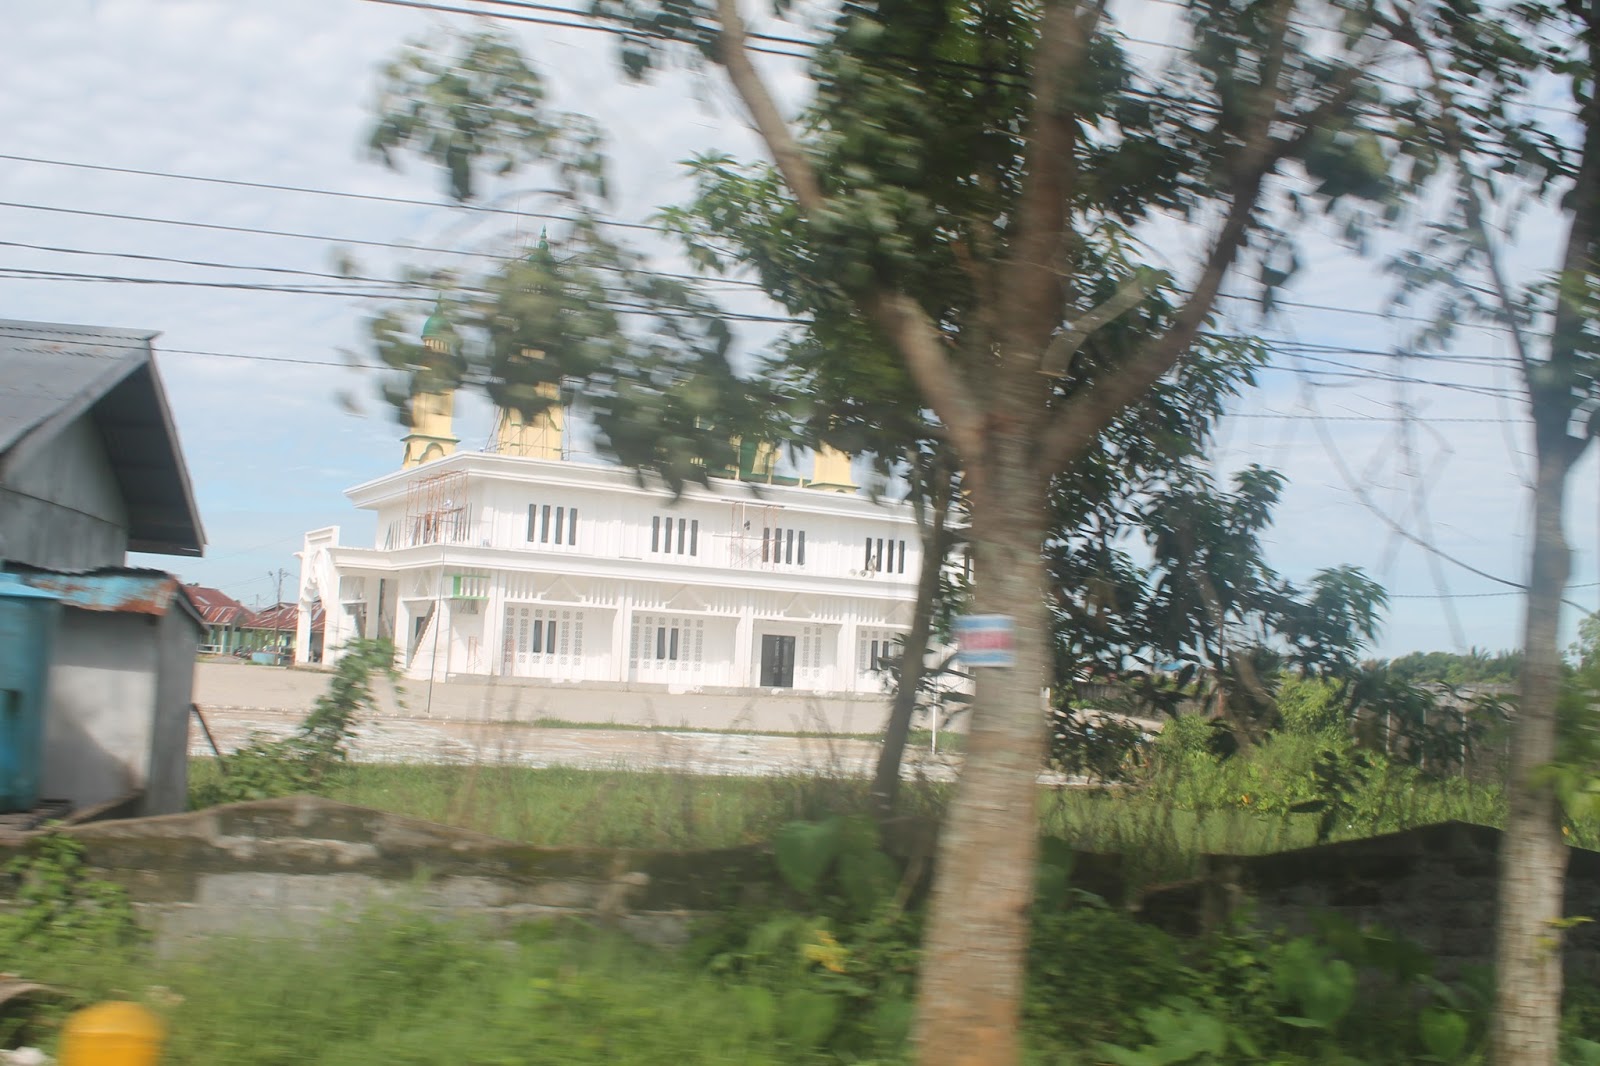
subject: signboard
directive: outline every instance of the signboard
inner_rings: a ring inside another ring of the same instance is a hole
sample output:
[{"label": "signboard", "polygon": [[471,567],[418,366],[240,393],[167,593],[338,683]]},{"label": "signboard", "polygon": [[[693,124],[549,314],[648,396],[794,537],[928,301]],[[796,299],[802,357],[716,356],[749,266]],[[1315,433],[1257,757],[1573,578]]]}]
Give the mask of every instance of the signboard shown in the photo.
[{"label": "signboard", "polygon": [[1014,618],[1003,615],[968,615],[954,619],[954,629],[958,645],[958,660],[966,667],[1013,667],[1016,661],[1015,648]]}]

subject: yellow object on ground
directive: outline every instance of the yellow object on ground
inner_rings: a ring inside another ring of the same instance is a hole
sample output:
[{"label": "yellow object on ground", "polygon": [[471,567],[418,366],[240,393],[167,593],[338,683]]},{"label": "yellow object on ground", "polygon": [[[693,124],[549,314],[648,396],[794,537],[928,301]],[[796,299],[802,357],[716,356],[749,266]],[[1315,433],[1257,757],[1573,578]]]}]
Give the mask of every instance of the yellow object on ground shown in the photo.
[{"label": "yellow object on ground", "polygon": [[65,1024],[58,1052],[59,1066],[154,1066],[158,1062],[166,1033],[165,1025],[156,1015],[136,1003],[112,1001],[86,1008],[71,1015]]}]

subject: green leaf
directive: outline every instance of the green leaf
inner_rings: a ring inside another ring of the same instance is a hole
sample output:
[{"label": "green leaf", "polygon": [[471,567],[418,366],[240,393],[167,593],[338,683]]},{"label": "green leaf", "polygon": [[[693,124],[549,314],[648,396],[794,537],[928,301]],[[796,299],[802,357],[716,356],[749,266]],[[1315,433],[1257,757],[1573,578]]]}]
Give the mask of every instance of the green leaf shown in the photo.
[{"label": "green leaf", "polygon": [[783,996],[780,1022],[782,1033],[797,1047],[811,1048],[821,1046],[835,1030],[841,1014],[839,1000],[826,993],[803,988],[791,990]]},{"label": "green leaf", "polygon": [[848,851],[839,856],[838,873],[839,884],[851,906],[861,913],[869,913],[881,903],[891,898],[899,883],[899,872],[893,860],[881,851],[858,853]]},{"label": "green leaf", "polygon": [[814,891],[838,855],[840,850],[842,819],[831,818],[820,822],[791,822],[779,829],[773,841],[775,859],[780,874],[788,885],[798,892],[808,894]]},{"label": "green leaf", "polygon": [[1423,1046],[1431,1055],[1443,1062],[1457,1062],[1466,1046],[1470,1028],[1467,1018],[1459,1012],[1437,1007],[1427,1007],[1419,1015],[1419,1030]]}]

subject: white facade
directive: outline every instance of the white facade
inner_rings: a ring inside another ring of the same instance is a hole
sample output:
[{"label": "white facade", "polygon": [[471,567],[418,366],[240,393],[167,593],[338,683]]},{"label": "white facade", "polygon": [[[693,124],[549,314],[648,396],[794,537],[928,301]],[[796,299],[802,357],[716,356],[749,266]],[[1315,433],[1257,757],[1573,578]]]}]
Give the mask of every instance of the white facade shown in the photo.
[{"label": "white facade", "polygon": [[[342,643],[359,636],[392,638],[407,678],[441,680],[464,676],[536,679],[553,685],[663,685],[666,691],[787,689],[805,693],[881,697],[885,688],[878,664],[910,623],[920,554],[916,525],[908,505],[874,501],[855,493],[714,479],[710,490],[691,486],[680,499],[623,469],[498,454],[461,452],[357,486],[347,494],[357,506],[377,512],[377,533],[372,546],[342,545],[338,526],[308,532],[301,557],[300,618],[319,599],[326,609],[324,661],[334,661]],[[299,662],[310,658],[310,632],[296,636]]]}]

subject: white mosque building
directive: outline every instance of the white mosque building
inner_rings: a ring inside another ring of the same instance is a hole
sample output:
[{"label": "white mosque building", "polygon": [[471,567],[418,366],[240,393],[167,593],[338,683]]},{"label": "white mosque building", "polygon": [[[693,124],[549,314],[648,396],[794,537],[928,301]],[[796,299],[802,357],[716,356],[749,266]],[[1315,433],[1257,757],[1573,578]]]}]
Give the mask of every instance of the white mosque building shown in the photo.
[{"label": "white mosque building", "polygon": [[360,636],[392,638],[405,676],[434,682],[489,677],[536,687],[661,693],[793,694],[886,704],[881,664],[910,622],[921,553],[917,528],[909,505],[869,498],[853,485],[849,456],[825,450],[815,455],[810,478],[778,478],[771,449],[746,447],[740,471],[675,497],[664,487],[642,486],[633,470],[567,461],[561,407],[529,421],[501,411],[491,445],[483,452],[460,450],[452,428],[453,396],[418,396],[401,468],[346,492],[356,506],[376,513],[376,536],[370,544],[343,544],[337,525],[305,534],[299,589],[302,621],[320,601],[326,617],[322,648],[304,621],[297,636],[297,661],[336,661],[341,644]]}]

